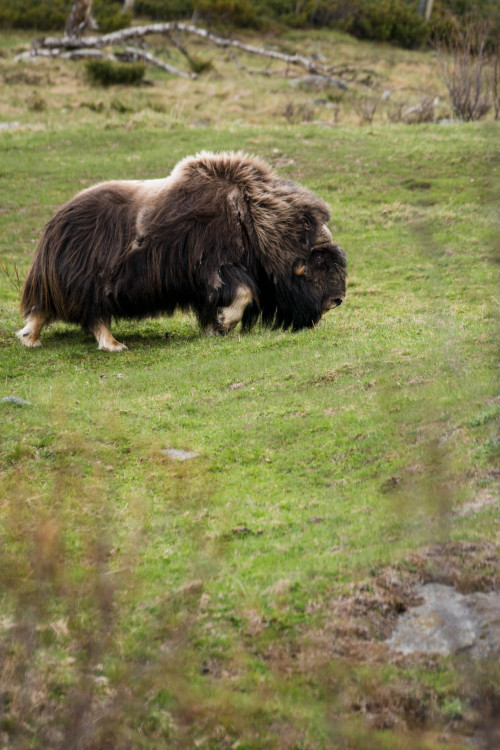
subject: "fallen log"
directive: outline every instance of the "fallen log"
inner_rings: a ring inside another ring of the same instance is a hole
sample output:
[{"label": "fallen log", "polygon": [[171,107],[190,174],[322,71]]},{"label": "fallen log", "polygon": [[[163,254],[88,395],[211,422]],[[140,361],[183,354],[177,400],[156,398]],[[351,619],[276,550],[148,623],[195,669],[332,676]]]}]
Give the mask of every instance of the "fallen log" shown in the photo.
[{"label": "fallen log", "polygon": [[60,49],[99,48],[127,43],[132,39],[140,39],[153,34],[169,35],[173,32],[181,32],[197,36],[222,48],[236,48],[248,54],[265,57],[283,62],[287,64],[301,67],[312,73],[323,74],[330,73],[329,69],[315,61],[301,55],[289,55],[275,50],[271,50],[244,43],[237,40],[221,37],[200,27],[189,24],[174,22],[164,22],[131,27],[99,36],[89,36],[82,39],[73,36],[55,37],[46,37],[36,41],[34,46],[44,49]]}]

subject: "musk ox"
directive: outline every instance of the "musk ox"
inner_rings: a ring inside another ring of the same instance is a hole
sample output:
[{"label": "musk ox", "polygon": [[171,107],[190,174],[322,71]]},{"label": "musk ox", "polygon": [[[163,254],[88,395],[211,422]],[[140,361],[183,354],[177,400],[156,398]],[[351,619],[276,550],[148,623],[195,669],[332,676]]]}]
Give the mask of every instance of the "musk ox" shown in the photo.
[{"label": "musk ox", "polygon": [[194,311],[206,334],[225,334],[241,321],[243,329],[250,329],[259,319],[266,325],[296,330],[316,325],[323,313],[344,301],[346,286],[346,261],[344,251],[334,243],[327,224],[329,213],[326,203],[305,188],[277,176],[262,160],[239,153],[203,153],[183,159],[166,179],[105,182],[84,190],[64,205],[46,225],[23,290],[21,308],[26,324],[17,334],[25,346],[40,346],[39,334],[44,325],[56,319],[79,324],[94,333],[100,350],[119,351],[127,348],[108,331],[112,318],[140,318],[164,313],[171,314],[177,309]]}]

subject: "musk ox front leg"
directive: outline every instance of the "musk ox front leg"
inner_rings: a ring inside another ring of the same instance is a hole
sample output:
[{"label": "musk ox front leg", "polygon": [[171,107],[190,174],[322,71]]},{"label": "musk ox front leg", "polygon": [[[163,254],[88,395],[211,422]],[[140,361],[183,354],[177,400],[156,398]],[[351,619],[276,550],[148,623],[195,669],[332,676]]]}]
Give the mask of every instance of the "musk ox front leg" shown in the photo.
[{"label": "musk ox front leg", "polygon": [[253,300],[253,295],[251,290],[248,286],[240,285],[236,289],[235,296],[229,305],[218,308],[216,323],[218,332],[222,334],[226,334],[234,328],[240,322],[247,307]]},{"label": "musk ox front leg", "polygon": [[27,317],[26,325],[16,333],[22,344],[28,347],[40,347],[41,345],[39,338],[42,328],[49,320],[51,317],[44,313],[30,313]]},{"label": "musk ox front leg", "polygon": [[225,335],[234,328],[242,319],[246,309],[257,300],[257,291],[255,282],[245,266],[230,264],[223,264],[211,279],[207,295],[208,304],[200,316],[200,321],[204,330],[207,335]]},{"label": "musk ox front leg", "polygon": [[117,341],[112,335],[108,328],[109,324],[107,325],[102,321],[100,321],[92,326],[91,329],[97,341],[99,350],[114,352],[122,351],[129,349],[126,345]]}]

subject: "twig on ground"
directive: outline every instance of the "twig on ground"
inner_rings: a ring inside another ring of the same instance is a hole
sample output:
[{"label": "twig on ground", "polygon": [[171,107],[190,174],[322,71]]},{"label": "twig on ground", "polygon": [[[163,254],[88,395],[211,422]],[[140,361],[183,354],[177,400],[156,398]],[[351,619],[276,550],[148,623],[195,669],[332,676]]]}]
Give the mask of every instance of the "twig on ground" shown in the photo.
[{"label": "twig on ground", "polygon": [[13,278],[12,274],[8,265],[5,261],[0,258],[0,269],[5,275],[16,291],[20,293],[21,289],[21,281],[20,277],[19,270],[16,264],[11,264],[14,272],[15,278]]}]

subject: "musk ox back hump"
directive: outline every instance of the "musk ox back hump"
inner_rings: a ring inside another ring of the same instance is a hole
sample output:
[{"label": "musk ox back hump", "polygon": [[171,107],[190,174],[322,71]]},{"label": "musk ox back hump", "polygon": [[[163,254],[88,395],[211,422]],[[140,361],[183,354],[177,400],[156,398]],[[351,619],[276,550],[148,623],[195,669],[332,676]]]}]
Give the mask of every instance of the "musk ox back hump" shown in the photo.
[{"label": "musk ox back hump", "polygon": [[152,223],[161,231],[168,213],[168,223],[172,225],[175,211],[179,220],[183,217],[204,221],[226,212],[226,230],[221,226],[221,234],[241,235],[251,246],[251,257],[256,257],[270,276],[278,277],[298,258],[306,258],[322,225],[329,220],[329,211],[326,203],[309,190],[288,180],[281,179],[263,160],[240,152],[223,152],[219,154],[202,152],[196,156],[184,158],[176,167],[171,175],[172,185],[168,192],[169,197],[168,204],[160,208],[158,214],[151,214]]}]

